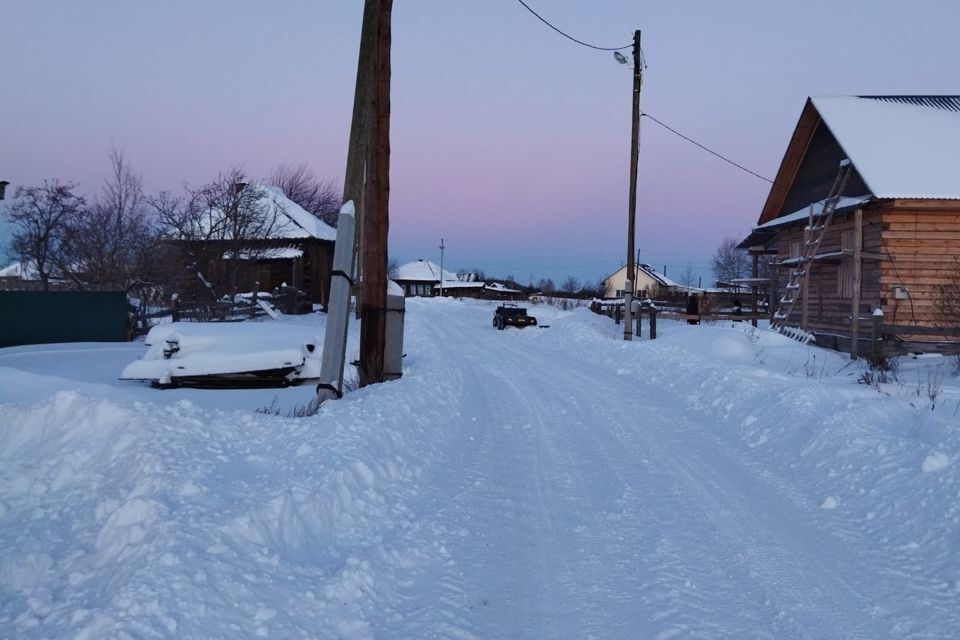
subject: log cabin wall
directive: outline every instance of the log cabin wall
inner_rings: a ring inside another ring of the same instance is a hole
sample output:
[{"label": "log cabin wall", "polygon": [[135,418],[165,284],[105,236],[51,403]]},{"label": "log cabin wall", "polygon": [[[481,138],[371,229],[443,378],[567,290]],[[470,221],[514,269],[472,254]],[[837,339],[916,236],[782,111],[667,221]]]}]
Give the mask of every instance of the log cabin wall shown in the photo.
[{"label": "log cabin wall", "polygon": [[[838,257],[814,261],[808,283],[809,289],[809,313],[807,330],[813,333],[822,333],[851,336],[852,309],[853,257]],[[862,263],[860,317],[867,317],[881,302],[881,287],[882,269],[878,260],[864,259]],[[817,254],[830,254],[853,248],[854,218],[852,212],[834,217]],[[803,230],[808,222],[804,222],[785,227],[778,234],[778,263],[799,256],[805,240]],[[863,253],[868,254],[884,253],[881,243],[881,211],[864,209],[863,218]],[[788,324],[799,327],[801,302],[797,302]],[[788,273],[781,273],[780,280],[785,283],[789,278]]]},{"label": "log cabin wall", "polygon": [[309,242],[304,248],[304,263],[305,277],[308,281],[305,288],[312,303],[320,304],[325,308],[329,301],[329,291],[333,262],[334,242]]},{"label": "log cabin wall", "polygon": [[[895,261],[881,264],[881,283],[883,307],[887,324],[933,327],[941,326],[950,319],[940,317],[936,307],[938,295],[937,286],[947,281],[960,258],[960,203],[954,200],[895,200],[884,211],[882,221],[882,238],[887,251],[895,256]],[[907,293],[895,296],[895,287],[903,287]]]}]

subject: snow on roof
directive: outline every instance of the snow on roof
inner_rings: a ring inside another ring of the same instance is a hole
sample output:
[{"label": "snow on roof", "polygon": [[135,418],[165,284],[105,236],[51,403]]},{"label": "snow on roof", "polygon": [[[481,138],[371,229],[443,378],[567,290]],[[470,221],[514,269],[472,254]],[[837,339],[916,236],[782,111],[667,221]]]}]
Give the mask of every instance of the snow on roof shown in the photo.
[{"label": "snow on roof", "polygon": [[[407,281],[440,282],[441,278],[440,276],[441,270],[439,266],[434,263],[421,259],[403,265],[396,270],[393,279],[399,281]],[[443,280],[457,282],[456,275],[446,270],[443,270]]]},{"label": "snow on roof", "polygon": [[39,274],[34,264],[27,262],[16,261],[12,263],[0,270],[0,278],[18,278],[24,280],[39,280]]},{"label": "snow on roof", "polygon": [[[486,286],[484,282],[480,281],[473,281],[469,282],[458,280],[451,281],[446,280],[442,282],[443,289],[459,289],[482,288]],[[437,290],[442,286],[439,282],[432,287]]]},{"label": "snow on roof", "polygon": [[276,186],[256,185],[249,187],[259,188],[264,194],[261,198],[261,202],[267,205],[278,217],[277,227],[271,237],[276,238],[303,238],[310,237],[323,240],[336,241],[336,230],[285,196],[282,190]]},{"label": "snow on roof", "polygon": [[293,247],[276,247],[255,251],[239,251],[235,252],[229,251],[223,253],[223,259],[235,259],[247,260],[251,259],[262,260],[272,260],[293,259],[303,257],[303,251]]},{"label": "snow on roof", "polygon": [[[244,188],[251,190],[255,190],[259,193],[258,204],[266,212],[266,219],[270,221],[270,230],[265,239],[275,240],[280,239],[298,239],[313,238],[330,241],[336,241],[336,230],[285,196],[281,188],[260,184],[251,184]],[[203,227],[210,227],[222,214],[219,209],[210,209],[210,218],[199,223]]]},{"label": "snow on roof", "polygon": [[497,282],[493,282],[485,286],[486,288],[497,291],[503,293],[521,293],[519,290],[510,288],[505,285]]},{"label": "snow on roof", "polygon": [[[809,215],[809,206],[788,214],[775,218],[761,225],[754,226],[754,230],[777,227],[794,223],[808,219]],[[872,198],[867,194],[866,196],[849,197],[847,196],[841,197],[837,204],[836,210],[839,211],[862,204]],[[814,217],[821,215],[823,205],[826,199],[814,203]]]},{"label": "snow on roof", "polygon": [[904,97],[835,96],[811,98],[812,103],[874,196],[878,198],[923,198],[960,199],[960,182],[957,169],[960,165],[960,111],[951,107],[958,101],[953,97]]},{"label": "snow on roof", "polygon": [[[682,286],[673,281],[663,274],[657,271],[652,265],[644,263],[638,263],[634,266],[637,271],[645,274],[656,282],[666,287],[680,287]],[[621,272],[626,270],[626,265],[623,265],[604,280],[608,280]]]},{"label": "snow on roof", "polygon": [[680,286],[665,275],[658,272],[652,265],[641,263],[637,265],[639,269],[645,272],[661,284],[668,287],[676,287]]}]

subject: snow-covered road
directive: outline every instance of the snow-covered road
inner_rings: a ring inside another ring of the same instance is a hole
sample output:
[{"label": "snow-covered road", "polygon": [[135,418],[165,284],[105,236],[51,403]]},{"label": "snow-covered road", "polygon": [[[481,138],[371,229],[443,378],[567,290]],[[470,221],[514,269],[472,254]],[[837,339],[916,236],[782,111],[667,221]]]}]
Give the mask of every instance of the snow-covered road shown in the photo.
[{"label": "snow-covered road", "polygon": [[479,638],[670,638],[674,637],[875,638],[897,635],[888,613],[902,608],[907,586],[882,549],[865,547],[837,536],[817,504],[811,504],[773,470],[726,442],[722,422],[687,405],[680,392],[647,380],[642,369],[617,376],[606,353],[620,346],[599,343],[558,351],[565,343],[531,331],[477,331],[475,318],[453,314],[447,322],[429,324],[428,334],[463,387],[462,412],[453,428],[462,435],[446,465],[432,470],[423,483],[434,489],[433,516],[452,534],[442,541],[453,560],[432,589],[419,591],[438,637],[452,624]]},{"label": "snow-covered road", "polygon": [[[692,327],[664,322],[660,340],[623,343],[611,322],[582,310],[534,309],[548,329],[494,330],[487,303],[411,299],[408,306],[404,379],[349,394],[307,420],[203,408],[207,391],[153,392],[121,382],[105,393],[101,380],[23,406],[0,394],[0,516],[0,636],[157,637],[521,638],[953,638],[960,627],[960,477],[955,463],[960,447],[953,406],[960,398],[955,379],[947,381],[932,412],[919,383],[939,370],[917,363],[917,386],[864,387],[844,357],[739,326]],[[0,380],[37,386],[32,373],[1,367]],[[42,382],[69,390],[70,374]]]}]

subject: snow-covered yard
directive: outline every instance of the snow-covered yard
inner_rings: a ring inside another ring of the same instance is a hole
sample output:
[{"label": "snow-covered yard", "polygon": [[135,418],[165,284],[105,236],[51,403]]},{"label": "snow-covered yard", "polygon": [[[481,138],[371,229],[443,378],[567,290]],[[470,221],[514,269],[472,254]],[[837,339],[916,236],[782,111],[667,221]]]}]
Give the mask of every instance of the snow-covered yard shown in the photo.
[{"label": "snow-covered yard", "polygon": [[[284,416],[312,397],[312,386],[258,390],[156,390],[143,383],[116,380],[123,368],[143,353],[143,344],[51,345],[0,349],[0,637],[339,638],[954,638],[960,628],[960,416],[960,385],[941,359],[903,360],[898,381],[876,387],[856,383],[862,371],[843,356],[730,324],[696,327],[662,321],[659,340],[623,343],[613,322],[583,310],[530,309],[548,328],[498,331],[491,326],[493,306],[481,302],[409,299],[403,379],[353,392],[304,420]],[[322,319],[283,319],[283,323],[314,323],[322,336]],[[280,416],[255,412],[273,403]]]}]

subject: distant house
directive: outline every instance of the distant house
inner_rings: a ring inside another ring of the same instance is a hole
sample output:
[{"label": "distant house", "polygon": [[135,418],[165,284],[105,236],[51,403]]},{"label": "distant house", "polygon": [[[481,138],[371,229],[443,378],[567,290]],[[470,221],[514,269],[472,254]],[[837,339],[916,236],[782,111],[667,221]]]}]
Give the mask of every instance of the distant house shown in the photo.
[{"label": "distant house", "polygon": [[443,280],[445,288],[448,283],[458,283],[457,275],[445,270],[441,271],[439,266],[427,260],[420,259],[402,265],[391,275],[391,279],[403,288],[406,297],[432,297],[439,294],[439,287],[433,288]]},{"label": "distant house", "polygon": [[8,279],[14,279],[30,281],[39,281],[40,279],[36,266],[31,261],[15,261],[0,270],[0,278]]},{"label": "distant house", "polygon": [[467,281],[458,279],[456,280],[445,280],[442,284],[442,294],[440,283],[433,285],[433,295],[437,296],[442,295],[446,297],[469,298],[483,298],[486,287],[485,283],[481,281]]},{"label": "distant house", "polygon": [[[634,290],[633,296],[641,298],[651,298],[669,291],[693,291],[693,289],[678,284],[657,271],[649,264],[639,263],[635,265]],[[618,299],[624,297],[626,290],[627,266],[625,265],[603,280],[605,298]]]},{"label": "distant house", "polygon": [[486,299],[501,300],[524,300],[528,298],[528,294],[520,290],[509,287],[502,283],[496,282],[492,282],[485,285],[483,296]]},{"label": "distant house", "polygon": [[[773,253],[779,266],[780,287],[809,259],[810,268],[805,282],[807,314],[803,315],[803,305],[795,303],[783,323],[812,333],[819,344],[846,349],[857,326],[866,325],[872,311],[882,310],[885,324],[901,326],[896,335],[910,336],[909,327],[921,329],[959,323],[956,318],[944,317],[938,310],[939,288],[951,279],[951,270],[960,258],[960,96],[849,96],[809,98],[806,102],[756,226],[740,247],[755,253]],[[844,159],[853,166],[831,223],[824,227],[819,214]],[[804,292],[783,291],[772,299],[794,300]],[[813,243],[822,230],[823,238],[818,247]],[[804,257],[806,246],[817,252]]]},{"label": "distant house", "polygon": [[[0,270],[0,290],[37,290],[42,289],[42,283],[40,279],[39,273],[34,263],[30,261],[15,261]],[[51,278],[51,287],[57,284],[56,278]]]},{"label": "distant house", "polygon": [[[210,280],[212,274],[220,273],[227,262],[236,261],[246,263],[244,287],[252,287],[258,282],[260,291],[269,291],[285,284],[303,291],[309,302],[327,306],[336,230],[286,197],[280,188],[258,184],[238,185],[240,189],[254,190],[258,195],[256,205],[270,220],[267,232],[255,238],[234,238],[228,233],[220,233],[213,237],[201,229],[189,239],[177,238],[169,239],[170,243],[194,250],[193,253],[207,256],[208,263],[197,267]],[[204,224],[216,224],[220,214],[213,210]]]}]

